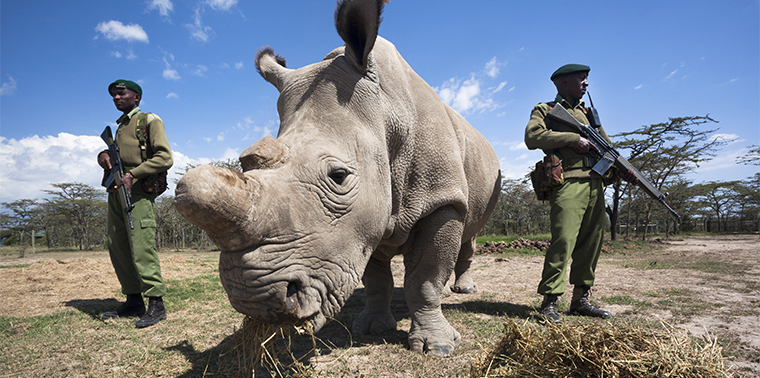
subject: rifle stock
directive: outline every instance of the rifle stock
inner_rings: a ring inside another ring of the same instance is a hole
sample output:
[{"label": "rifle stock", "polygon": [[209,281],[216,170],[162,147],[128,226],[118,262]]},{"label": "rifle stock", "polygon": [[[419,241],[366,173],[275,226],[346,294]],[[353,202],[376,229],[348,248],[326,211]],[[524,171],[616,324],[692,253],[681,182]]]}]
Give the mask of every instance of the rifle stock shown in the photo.
[{"label": "rifle stock", "polygon": [[119,152],[118,146],[114,143],[112,133],[110,126],[106,126],[104,132],[100,135],[107,145],[112,168],[104,178],[102,184],[109,193],[116,191],[119,201],[127,215],[130,228],[134,229],[131,212],[134,207],[130,199],[129,193],[123,185],[116,189],[117,182],[119,183],[124,174]]},{"label": "rifle stock", "polygon": [[616,166],[619,170],[624,171],[632,170],[638,180],[638,186],[663,205],[679,220],[681,216],[673,210],[665,201],[666,195],[662,193],[649,181],[608,142],[603,138],[599,132],[590,126],[580,122],[567,111],[561,104],[557,104],[548,112],[547,116],[551,119],[567,125],[573,128],[592,143],[600,152],[592,149],[588,152],[595,156],[600,161],[591,169],[603,176],[612,165]]}]

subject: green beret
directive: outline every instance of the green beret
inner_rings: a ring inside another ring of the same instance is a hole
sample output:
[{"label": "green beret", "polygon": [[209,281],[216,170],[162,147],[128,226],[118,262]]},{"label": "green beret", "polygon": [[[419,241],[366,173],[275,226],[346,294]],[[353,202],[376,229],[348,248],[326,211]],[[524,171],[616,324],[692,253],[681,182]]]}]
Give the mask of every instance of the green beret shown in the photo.
[{"label": "green beret", "polygon": [[590,72],[590,67],[585,65],[579,64],[566,64],[559,68],[551,75],[550,79],[553,81],[558,77],[577,72]]},{"label": "green beret", "polygon": [[111,96],[113,89],[128,89],[133,91],[142,96],[142,90],[140,86],[136,83],[132,81],[120,79],[115,81],[108,86],[108,91]]}]

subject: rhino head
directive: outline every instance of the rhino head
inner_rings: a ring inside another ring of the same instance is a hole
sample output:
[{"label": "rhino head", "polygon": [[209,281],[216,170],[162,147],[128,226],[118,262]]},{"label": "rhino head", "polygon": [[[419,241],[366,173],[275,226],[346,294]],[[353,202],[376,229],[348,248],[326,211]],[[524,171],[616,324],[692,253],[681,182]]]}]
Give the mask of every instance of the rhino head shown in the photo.
[{"label": "rhino head", "polygon": [[[377,34],[362,35],[346,32],[346,48],[336,49],[323,61],[298,69],[286,68],[284,60],[267,47],[258,52],[255,65],[262,76],[279,90],[278,110],[281,122],[277,138],[265,137],[246,149],[240,156],[243,173],[204,164],[188,171],[178,183],[176,191],[176,208],[187,220],[205,230],[213,242],[221,249],[220,276],[232,306],[239,312],[269,323],[296,322],[310,320],[318,330],[329,317],[336,315],[358,284],[371,254],[391,227],[391,176],[386,135],[386,116],[380,87],[372,71],[370,54]],[[377,13],[359,15],[373,24],[376,33],[382,6],[369,8]]]}]

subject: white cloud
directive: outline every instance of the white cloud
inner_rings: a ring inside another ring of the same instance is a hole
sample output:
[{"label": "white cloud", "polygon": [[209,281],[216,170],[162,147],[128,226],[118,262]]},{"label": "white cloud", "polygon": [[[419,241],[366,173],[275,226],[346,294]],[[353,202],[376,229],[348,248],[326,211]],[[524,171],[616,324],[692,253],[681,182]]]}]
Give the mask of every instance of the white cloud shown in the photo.
[{"label": "white cloud", "polygon": [[[503,90],[507,84],[506,80],[494,86],[490,86],[490,79],[494,79],[498,76],[499,68],[503,64],[498,62],[495,57],[488,61],[480,72],[470,73],[470,79],[464,80],[455,77],[448,80],[439,87],[433,88],[438,94],[442,101],[461,113],[466,113],[477,111],[495,110],[502,106],[493,100],[493,95]],[[508,91],[513,91],[513,87]],[[485,86],[486,90],[481,89]]]},{"label": "white cloud", "polygon": [[178,94],[177,94],[174,92],[169,92],[171,93],[167,94],[166,98],[169,99],[175,98],[179,98]]},{"label": "white cloud", "polygon": [[[67,133],[60,133],[56,135],[40,136],[36,135],[18,140],[0,137],[0,177],[0,202],[10,202],[22,199],[44,198],[48,196],[42,190],[53,190],[52,183],[72,183],[76,182],[100,188],[103,172],[96,160],[97,154],[106,148],[105,144],[99,136],[89,135],[75,135]],[[190,158],[173,148],[172,152],[174,163],[168,174],[169,187],[164,196],[174,196],[174,182],[180,178],[178,172],[183,171],[188,164],[196,165],[210,162],[213,159],[201,158]]]},{"label": "white cloud", "polygon": [[147,34],[140,25],[136,24],[124,25],[120,21],[112,20],[107,22],[102,22],[96,26],[95,30],[109,40],[114,41],[121,39],[131,42],[135,41],[140,42],[149,43],[149,39]]},{"label": "white cloud", "polygon": [[0,96],[3,96],[10,95],[14,94],[17,88],[16,80],[12,77],[9,75],[7,75],[8,79],[8,81],[2,83],[0,87]]},{"label": "white cloud", "polygon": [[517,150],[528,150],[528,149],[524,141],[522,141],[520,142],[512,145],[508,148],[512,151]]},{"label": "white cloud", "polygon": [[643,84],[640,84],[635,87],[633,88],[636,90],[641,89],[643,86]]},{"label": "white cloud", "polygon": [[203,65],[197,65],[195,69],[192,72],[193,75],[204,77],[206,73],[208,70],[207,66]]},{"label": "white cloud", "polygon": [[171,64],[168,60],[174,60],[173,54],[165,53],[165,57],[163,59],[166,66],[162,74],[164,79],[177,81],[182,78],[176,70],[171,68]]},{"label": "white cloud", "polygon": [[172,80],[176,81],[181,79],[181,77],[176,70],[169,68],[163,70],[163,77],[168,80]]},{"label": "white cloud", "polygon": [[208,5],[213,9],[218,11],[221,10],[227,11],[228,10],[232,7],[237,4],[238,0],[207,0],[206,3]]},{"label": "white cloud", "polygon": [[169,0],[149,0],[148,5],[146,11],[149,12],[153,10],[158,10],[160,15],[165,18],[168,18],[169,14],[173,11],[173,3]]},{"label": "white cloud", "polygon": [[195,12],[193,16],[193,23],[184,25],[190,30],[192,37],[202,42],[206,42],[215,35],[212,28],[203,24],[203,22],[201,18],[203,10],[199,8],[194,11]]},{"label": "white cloud", "polygon": [[235,68],[239,70],[244,68],[244,65],[242,61],[240,62],[235,63]]},{"label": "white cloud", "polygon": [[118,51],[112,51],[111,54],[111,56],[117,58],[121,58],[122,56],[122,54]]},{"label": "white cloud", "polygon": [[739,139],[739,135],[735,134],[717,133],[715,134],[714,134],[710,137],[710,141],[721,140],[719,141],[727,142],[730,144],[735,142],[738,141],[744,141]]},{"label": "white cloud", "polygon": [[0,169],[3,173],[0,177],[0,202],[7,202],[20,199],[31,198],[40,198],[46,195],[41,191],[52,189],[50,183],[75,182],[80,182],[98,187],[102,178],[102,170],[96,162],[97,153],[105,148],[105,143],[97,136],[79,136],[66,133],[60,133],[56,136],[33,136],[17,140],[0,137]]},{"label": "white cloud", "polygon": [[485,67],[485,71],[486,75],[492,78],[494,78],[499,75],[498,74],[500,69],[501,64],[497,62],[496,57],[493,57],[490,61],[486,63]]}]

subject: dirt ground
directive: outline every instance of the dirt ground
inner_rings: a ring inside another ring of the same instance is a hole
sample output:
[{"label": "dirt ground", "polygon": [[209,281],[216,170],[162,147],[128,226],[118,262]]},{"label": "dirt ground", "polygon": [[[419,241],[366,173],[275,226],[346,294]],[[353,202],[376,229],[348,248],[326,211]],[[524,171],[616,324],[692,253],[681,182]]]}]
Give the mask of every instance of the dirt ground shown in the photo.
[{"label": "dirt ground", "polygon": [[[727,362],[750,376],[760,377],[760,293],[760,235],[743,235],[702,236],[661,241],[653,245],[653,253],[627,253],[624,249],[601,257],[597,270],[597,279],[591,299],[618,317],[642,318],[648,320],[661,320],[696,335],[723,338],[731,341],[732,353],[739,356]],[[3,299],[0,315],[20,317],[42,315],[64,310],[67,302],[89,298],[102,298],[105,293],[118,293],[119,287],[106,252],[29,254],[23,259],[0,252],[0,266],[32,264],[18,268],[0,268],[0,295]],[[467,295],[453,294],[444,299],[444,306],[453,306],[481,301],[509,304],[515,313],[527,313],[535,310],[541,298],[535,293],[543,260],[541,256],[502,258],[491,255],[476,255],[472,266],[474,278],[478,284],[478,293]],[[165,279],[193,275],[192,266],[183,263],[189,255],[168,253],[161,256]],[[400,259],[393,259],[393,269],[397,288],[403,283],[403,265]],[[408,331],[408,317],[399,321],[399,332]],[[371,351],[354,354],[355,359],[371,359]],[[459,358],[455,357],[448,361],[459,363],[473,356],[469,353]],[[461,332],[466,344],[471,332],[456,325]],[[313,362],[329,367],[332,361],[328,358]],[[561,298],[566,308],[570,298],[569,293]]]}]

